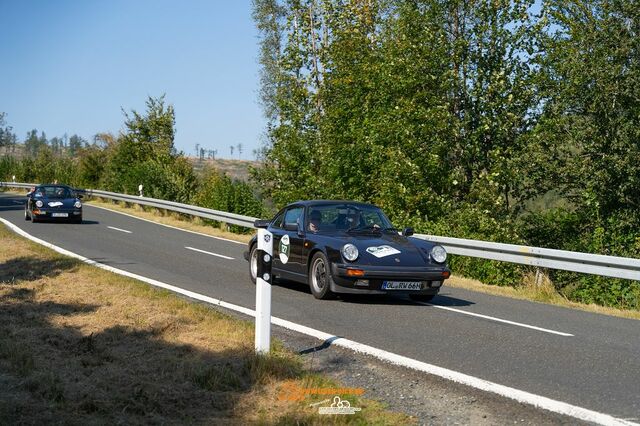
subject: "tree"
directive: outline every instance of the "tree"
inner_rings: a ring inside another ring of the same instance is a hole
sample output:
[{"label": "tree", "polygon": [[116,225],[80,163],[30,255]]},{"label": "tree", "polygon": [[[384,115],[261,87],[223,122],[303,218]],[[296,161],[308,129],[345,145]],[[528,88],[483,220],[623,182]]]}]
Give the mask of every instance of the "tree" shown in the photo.
[{"label": "tree", "polygon": [[69,139],[68,149],[69,155],[74,156],[79,152],[82,147],[87,145],[87,141],[81,137],[77,135],[73,134]]},{"label": "tree", "polygon": [[527,11],[533,0],[407,2],[395,0],[345,2],[308,0],[293,2],[255,1],[254,12],[262,38],[262,95],[268,121],[264,166],[253,174],[278,204],[301,198],[333,196],[373,201],[400,217],[432,215],[438,217],[451,209],[452,203],[475,204],[491,215],[503,217],[515,213],[513,198],[522,199],[517,161],[526,151],[522,140],[534,119],[535,96],[530,84],[533,72],[525,62],[532,43],[532,27]]},{"label": "tree", "polygon": [[33,158],[37,157],[40,151],[47,146],[47,139],[45,133],[41,132],[40,136],[38,136],[38,132],[35,128],[28,133],[24,143],[26,153]]},{"label": "tree", "polygon": [[7,125],[6,120],[7,113],[0,112],[0,147],[14,147],[17,142],[17,136],[13,132],[12,127]]},{"label": "tree", "polygon": [[106,184],[111,190],[128,193],[136,193],[139,184],[143,184],[147,195],[154,197],[183,202],[188,202],[194,191],[196,180],[192,167],[174,147],[175,123],[175,113],[172,105],[165,105],[163,96],[159,98],[148,98],[146,103],[147,109],[144,115],[135,111],[124,113],[126,132],[120,135],[112,148],[106,174]]}]

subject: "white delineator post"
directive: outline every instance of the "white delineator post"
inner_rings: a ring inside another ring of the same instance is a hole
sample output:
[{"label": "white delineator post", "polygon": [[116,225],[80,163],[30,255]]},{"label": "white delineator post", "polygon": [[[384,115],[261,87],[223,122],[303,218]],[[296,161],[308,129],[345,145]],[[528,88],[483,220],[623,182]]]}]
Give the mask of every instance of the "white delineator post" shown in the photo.
[{"label": "white delineator post", "polygon": [[270,345],[271,303],[271,267],[273,255],[273,234],[265,229],[258,229],[257,240],[257,266],[256,289],[255,346],[256,352],[265,354],[269,353]]}]

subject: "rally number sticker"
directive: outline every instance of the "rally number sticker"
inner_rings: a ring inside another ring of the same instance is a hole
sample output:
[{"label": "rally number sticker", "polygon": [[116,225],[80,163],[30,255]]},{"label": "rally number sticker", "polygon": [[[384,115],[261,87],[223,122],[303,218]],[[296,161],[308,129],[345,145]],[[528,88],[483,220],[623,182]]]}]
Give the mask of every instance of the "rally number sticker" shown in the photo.
[{"label": "rally number sticker", "polygon": [[279,256],[280,260],[284,265],[288,262],[290,251],[290,240],[288,235],[284,235],[281,239],[279,245]]},{"label": "rally number sticker", "polygon": [[401,253],[400,251],[390,246],[386,245],[381,245],[383,246],[373,247],[369,247],[365,250],[369,253],[378,258],[380,258]]}]

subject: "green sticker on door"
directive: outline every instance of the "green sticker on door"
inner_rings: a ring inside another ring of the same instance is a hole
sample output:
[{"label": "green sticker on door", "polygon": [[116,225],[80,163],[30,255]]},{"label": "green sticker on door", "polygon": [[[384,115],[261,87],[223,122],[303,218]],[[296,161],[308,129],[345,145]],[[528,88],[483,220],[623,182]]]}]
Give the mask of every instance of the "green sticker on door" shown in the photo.
[{"label": "green sticker on door", "polygon": [[284,265],[288,262],[290,251],[290,242],[289,235],[284,235],[281,239],[279,245],[279,256],[280,260]]}]

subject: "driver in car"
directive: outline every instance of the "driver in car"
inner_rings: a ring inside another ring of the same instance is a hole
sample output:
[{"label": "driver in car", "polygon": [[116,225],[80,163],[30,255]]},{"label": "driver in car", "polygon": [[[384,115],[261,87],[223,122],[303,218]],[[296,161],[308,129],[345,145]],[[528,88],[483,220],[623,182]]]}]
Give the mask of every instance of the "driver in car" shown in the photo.
[{"label": "driver in car", "polygon": [[321,220],[321,215],[320,211],[316,210],[314,210],[310,212],[309,219],[309,225],[308,227],[310,231],[315,232],[319,231]]}]

